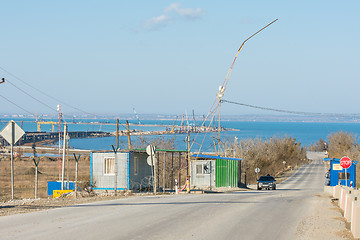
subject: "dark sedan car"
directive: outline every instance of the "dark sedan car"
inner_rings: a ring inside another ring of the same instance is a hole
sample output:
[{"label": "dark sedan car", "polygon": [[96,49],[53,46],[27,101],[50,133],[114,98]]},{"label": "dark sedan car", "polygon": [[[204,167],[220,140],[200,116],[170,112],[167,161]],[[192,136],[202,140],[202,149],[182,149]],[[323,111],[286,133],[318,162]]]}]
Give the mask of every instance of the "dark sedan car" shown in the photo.
[{"label": "dark sedan car", "polygon": [[262,176],[258,179],[257,188],[259,190],[263,189],[267,189],[276,190],[276,185],[275,181],[276,181],[274,177],[269,175],[265,175],[267,176]]}]

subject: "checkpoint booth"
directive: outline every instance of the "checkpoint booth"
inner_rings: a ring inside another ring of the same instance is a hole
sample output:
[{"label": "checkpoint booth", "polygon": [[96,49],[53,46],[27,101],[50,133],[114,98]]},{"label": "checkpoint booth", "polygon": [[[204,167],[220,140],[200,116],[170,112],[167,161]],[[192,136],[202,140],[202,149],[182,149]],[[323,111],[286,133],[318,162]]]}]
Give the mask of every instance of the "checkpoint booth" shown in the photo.
[{"label": "checkpoint booth", "polygon": [[346,169],[347,177],[347,183],[344,181],[346,181],[345,170],[340,164],[340,159],[338,158],[324,158],[324,161],[329,161],[330,163],[330,172],[329,170],[330,176],[330,186],[342,185],[346,186],[345,185],[350,187],[352,182],[352,187],[355,188],[356,182],[356,166],[358,162],[359,161],[352,161],[350,167]]},{"label": "checkpoint booth", "polygon": [[241,163],[242,159],[237,158],[223,157],[211,155],[203,154],[194,154],[190,156],[197,159],[191,162],[191,179],[191,186],[196,187],[213,187],[211,186],[220,187],[238,187],[240,182],[241,172]]}]

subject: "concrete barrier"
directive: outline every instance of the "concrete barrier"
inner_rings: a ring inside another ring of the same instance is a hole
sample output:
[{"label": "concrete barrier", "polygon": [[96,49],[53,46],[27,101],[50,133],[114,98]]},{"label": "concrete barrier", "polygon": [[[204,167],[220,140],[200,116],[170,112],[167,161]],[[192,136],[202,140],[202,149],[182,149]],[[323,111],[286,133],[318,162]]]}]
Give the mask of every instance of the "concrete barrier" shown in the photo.
[{"label": "concrete barrier", "polygon": [[354,198],[355,198],[351,193],[351,191],[346,191],[345,200],[344,213],[344,217],[345,217],[347,222],[351,222],[351,218],[352,204]]},{"label": "concrete barrier", "polygon": [[339,185],[337,185],[333,187],[333,197],[339,199],[340,198],[340,194],[341,186]]},{"label": "concrete barrier", "polygon": [[356,202],[360,202],[360,191],[358,190],[353,190],[351,195],[350,196],[350,203],[349,210],[350,216],[349,220],[346,221],[351,222],[352,222],[353,216],[353,208],[356,203]]},{"label": "concrete barrier", "polygon": [[356,200],[352,206],[352,212],[351,231],[353,235],[354,238],[360,238],[360,202]]},{"label": "concrete barrier", "polygon": [[360,238],[360,191],[349,187],[336,185],[338,186],[333,187],[325,186],[324,188],[324,192],[332,194],[333,197],[338,199],[338,204],[341,209],[344,210],[344,216],[347,221],[351,223],[351,231],[355,239],[356,238]]},{"label": "concrete barrier", "polygon": [[343,211],[345,208],[345,204],[346,194],[346,190],[343,186],[340,191],[341,192],[339,200],[339,206]]}]

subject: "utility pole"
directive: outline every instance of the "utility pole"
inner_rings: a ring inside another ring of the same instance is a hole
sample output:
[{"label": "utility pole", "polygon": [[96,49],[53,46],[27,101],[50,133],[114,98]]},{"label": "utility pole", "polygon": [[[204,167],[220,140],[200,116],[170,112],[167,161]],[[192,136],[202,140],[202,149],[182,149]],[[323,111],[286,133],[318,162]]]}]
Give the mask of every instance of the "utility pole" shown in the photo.
[{"label": "utility pole", "polygon": [[58,103],[57,108],[58,113],[59,127],[59,143],[58,150],[59,156],[58,154],[59,168],[59,181],[61,178],[61,107]]},{"label": "utility pole", "polygon": [[127,130],[128,143],[128,147],[130,151],[131,149],[131,144],[130,133],[129,124],[128,120],[126,120]]},{"label": "utility pole", "polygon": [[33,161],[35,165],[35,199],[37,199],[38,185],[38,167],[40,159],[39,157],[37,161],[36,161],[34,157],[33,160]]},{"label": "utility pole", "polygon": [[67,144],[66,154],[67,168],[66,166],[67,180],[67,189],[69,190],[70,188],[69,183],[70,185],[69,180],[69,141],[70,137],[68,133],[67,132],[66,139]]},{"label": "utility pole", "polygon": [[114,175],[115,173],[114,178],[114,195],[117,196],[117,153],[118,149],[114,149],[116,148],[112,145],[112,146],[114,153],[115,157],[114,155],[114,162],[115,160],[114,166],[115,168]]},{"label": "utility pole", "polygon": [[174,172],[174,152],[171,152],[171,190],[173,190],[174,173],[173,170]]},{"label": "utility pole", "polygon": [[64,124],[64,134],[63,151],[62,165],[61,178],[61,190],[64,190],[64,177],[65,163],[64,158],[65,160],[66,144],[66,140],[67,128],[67,124]]},{"label": "utility pole", "polygon": [[40,159],[39,157],[37,161],[36,160],[37,155],[36,150],[36,138],[34,138],[33,145],[32,144],[33,154],[33,161],[35,165],[35,199],[37,199],[38,185],[38,167]]},{"label": "utility pole", "polygon": [[163,192],[165,192],[165,190],[166,184],[165,186],[166,178],[166,171],[165,173],[166,167],[166,152],[164,152],[163,168]]},{"label": "utility pole", "polygon": [[119,147],[119,119],[117,119],[117,126],[116,130],[117,144],[117,150]]},{"label": "utility pole", "polygon": [[80,154],[77,158],[75,154],[75,153],[73,154],[76,162],[75,173],[75,199],[77,199],[77,185],[78,169],[78,162],[80,158],[81,155]]},{"label": "utility pole", "polygon": [[190,169],[191,165],[190,158],[190,133],[188,130],[187,143],[187,183],[186,181],[187,187],[187,193],[190,193]]}]

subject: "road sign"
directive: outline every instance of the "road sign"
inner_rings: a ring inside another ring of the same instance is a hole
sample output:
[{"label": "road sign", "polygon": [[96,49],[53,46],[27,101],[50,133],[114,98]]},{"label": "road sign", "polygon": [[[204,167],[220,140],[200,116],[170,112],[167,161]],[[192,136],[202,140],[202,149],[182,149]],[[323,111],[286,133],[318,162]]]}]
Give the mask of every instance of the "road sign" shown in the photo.
[{"label": "road sign", "polygon": [[14,145],[25,133],[12,119],[3,129],[0,133],[1,136],[10,144],[11,150],[11,161],[10,159],[11,165],[11,185],[12,199],[14,199],[14,167],[13,160],[14,162],[13,155],[13,147]]},{"label": "road sign", "polygon": [[153,166],[155,162],[156,161],[158,160],[154,157],[148,156],[147,159],[147,164],[151,166]]},{"label": "road sign", "polygon": [[348,157],[342,157],[340,160],[340,165],[344,168],[346,169],[350,167],[351,165],[351,159]]},{"label": "road sign", "polygon": [[153,176],[156,176],[156,162],[155,153],[156,147],[152,145],[148,145],[146,149],[146,153],[150,156],[147,157],[147,162],[151,167],[153,186],[154,193],[156,194],[156,185],[157,187],[156,181],[156,177]]},{"label": "road sign", "polygon": [[155,154],[155,146],[149,145],[148,145],[146,149],[146,152],[149,156],[150,154],[150,156]]},{"label": "road sign", "polygon": [[3,129],[0,133],[1,136],[10,144],[15,144],[25,133],[12,119]]},{"label": "road sign", "polygon": [[259,173],[260,171],[260,169],[259,168],[255,168],[255,173]]}]

